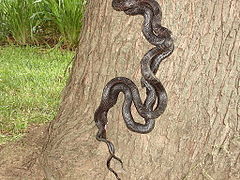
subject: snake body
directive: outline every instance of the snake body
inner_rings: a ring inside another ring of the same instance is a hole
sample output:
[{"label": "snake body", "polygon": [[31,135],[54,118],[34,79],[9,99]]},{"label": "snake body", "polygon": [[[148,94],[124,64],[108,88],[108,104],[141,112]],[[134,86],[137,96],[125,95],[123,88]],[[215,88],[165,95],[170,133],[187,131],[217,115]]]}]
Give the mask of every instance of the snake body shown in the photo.
[{"label": "snake body", "polygon": [[[110,166],[110,161],[114,159],[118,160],[123,166],[123,162],[115,154],[115,150],[114,146],[106,137],[106,128],[108,120],[107,117],[108,112],[116,103],[120,92],[124,93],[124,101],[122,107],[122,115],[128,129],[134,132],[143,134],[151,132],[155,125],[155,119],[159,117],[164,111],[167,105],[167,94],[162,84],[155,75],[161,62],[172,53],[174,49],[173,40],[171,36],[171,31],[161,25],[162,13],[159,4],[154,0],[112,0],[112,8],[117,11],[123,11],[128,15],[142,15],[144,19],[142,30],[144,36],[148,42],[155,46],[155,47],[149,50],[144,56],[141,61],[141,72],[142,76],[141,81],[142,87],[146,88],[146,97],[144,102],[141,100],[139,91],[137,87],[130,79],[123,77],[118,77],[114,78],[108,82],[103,90],[102,96],[100,104],[96,110],[94,116],[94,118],[98,131],[95,139],[106,143],[108,147],[110,155],[107,161],[107,166],[110,171],[113,172],[117,179],[120,179],[118,175]],[[144,118],[145,122],[142,124],[134,121],[131,111],[132,102],[140,116]]]}]

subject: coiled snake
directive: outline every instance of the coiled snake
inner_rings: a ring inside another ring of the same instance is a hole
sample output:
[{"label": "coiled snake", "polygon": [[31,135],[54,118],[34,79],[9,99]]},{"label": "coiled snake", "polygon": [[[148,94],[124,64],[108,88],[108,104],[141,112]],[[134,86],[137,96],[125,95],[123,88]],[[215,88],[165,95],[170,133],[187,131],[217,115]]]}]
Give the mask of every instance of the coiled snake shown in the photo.
[{"label": "coiled snake", "polygon": [[[134,83],[130,79],[123,77],[118,77],[114,78],[108,82],[103,91],[102,98],[99,106],[95,112],[94,117],[95,122],[98,128],[98,131],[96,136],[97,140],[107,143],[110,155],[107,161],[107,166],[110,171],[113,172],[117,179],[120,179],[118,175],[110,166],[110,162],[113,158],[119,161],[123,166],[123,162],[115,154],[115,150],[114,146],[106,137],[107,116],[109,109],[113,107],[116,103],[120,92],[124,93],[124,100],[122,108],[122,115],[128,129],[141,134],[148,133],[154,128],[155,123],[155,119],[159,117],[164,111],[167,105],[167,95],[165,89],[162,84],[155,75],[161,62],[172,53],[174,49],[173,40],[171,37],[171,31],[161,25],[162,13],[159,4],[154,0],[112,0],[112,7],[117,11],[123,11],[128,15],[142,15],[144,19],[142,30],[143,33],[148,42],[155,46],[145,54],[141,61],[141,72],[142,76],[141,81],[142,87],[146,87],[146,99],[142,103],[138,89]],[[131,113],[131,106],[133,102],[140,116],[144,118],[145,122],[144,124],[135,122]]]}]

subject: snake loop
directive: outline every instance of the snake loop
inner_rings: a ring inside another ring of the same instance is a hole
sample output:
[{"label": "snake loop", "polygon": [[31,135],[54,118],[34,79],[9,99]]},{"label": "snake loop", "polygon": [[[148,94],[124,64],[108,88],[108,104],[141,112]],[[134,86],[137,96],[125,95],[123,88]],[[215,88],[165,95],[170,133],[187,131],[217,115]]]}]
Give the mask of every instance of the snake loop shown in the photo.
[{"label": "snake loop", "polygon": [[[148,42],[155,46],[145,54],[141,61],[141,72],[142,76],[141,81],[142,87],[146,88],[146,99],[142,102],[139,91],[136,85],[130,79],[123,77],[118,77],[114,78],[108,82],[103,90],[101,101],[99,106],[95,112],[94,117],[95,122],[98,129],[96,139],[106,143],[110,154],[107,163],[108,169],[120,180],[118,174],[109,166],[112,159],[119,161],[123,165],[122,160],[115,155],[115,149],[113,144],[108,140],[106,136],[107,116],[108,112],[116,103],[120,92],[124,93],[124,101],[122,107],[122,115],[128,129],[134,132],[143,134],[151,132],[155,125],[155,119],[159,117],[165,110],[167,105],[167,94],[162,84],[155,75],[161,62],[167,57],[171,55],[174,49],[173,40],[171,36],[171,31],[161,25],[162,12],[158,3],[154,0],[112,0],[112,8],[117,11],[123,11],[128,15],[134,16],[135,15],[142,15],[144,19],[142,30],[144,36]],[[135,122],[131,112],[132,102],[140,116],[144,118],[145,124]]]}]

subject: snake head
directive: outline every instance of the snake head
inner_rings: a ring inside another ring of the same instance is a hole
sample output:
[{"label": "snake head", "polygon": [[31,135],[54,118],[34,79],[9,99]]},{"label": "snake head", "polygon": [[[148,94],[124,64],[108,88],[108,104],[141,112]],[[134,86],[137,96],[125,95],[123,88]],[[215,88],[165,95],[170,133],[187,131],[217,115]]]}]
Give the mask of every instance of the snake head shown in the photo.
[{"label": "snake head", "polygon": [[113,0],[112,2],[112,6],[114,10],[119,11],[127,11],[131,9],[138,7],[136,6],[143,0]]},{"label": "snake head", "polygon": [[154,33],[158,36],[160,37],[167,38],[171,37],[172,33],[170,30],[162,26],[158,26],[158,28],[154,29]]},{"label": "snake head", "polygon": [[162,26],[157,27],[159,28],[154,29],[154,33],[159,37],[163,38],[164,40],[163,44],[159,46],[163,49],[168,48],[172,46],[173,46],[173,42],[174,42],[173,38],[170,36],[172,36],[172,32],[168,29]]},{"label": "snake head", "polygon": [[173,48],[173,43],[174,45],[173,39],[170,37],[165,39],[163,44],[162,47],[163,49],[167,48],[165,49]]}]

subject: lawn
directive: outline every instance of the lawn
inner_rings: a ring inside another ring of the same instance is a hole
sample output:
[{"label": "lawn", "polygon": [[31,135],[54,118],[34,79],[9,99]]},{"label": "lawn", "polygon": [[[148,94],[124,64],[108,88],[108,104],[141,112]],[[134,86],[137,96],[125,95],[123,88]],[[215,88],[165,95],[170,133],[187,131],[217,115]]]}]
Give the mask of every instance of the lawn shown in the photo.
[{"label": "lawn", "polygon": [[10,46],[6,47],[0,47],[0,144],[10,141],[22,136],[29,124],[40,124],[45,123],[53,119],[56,114],[60,100],[61,94],[69,74],[68,75],[67,67],[68,69],[75,52],[54,49],[48,50],[37,47],[23,47]]}]

